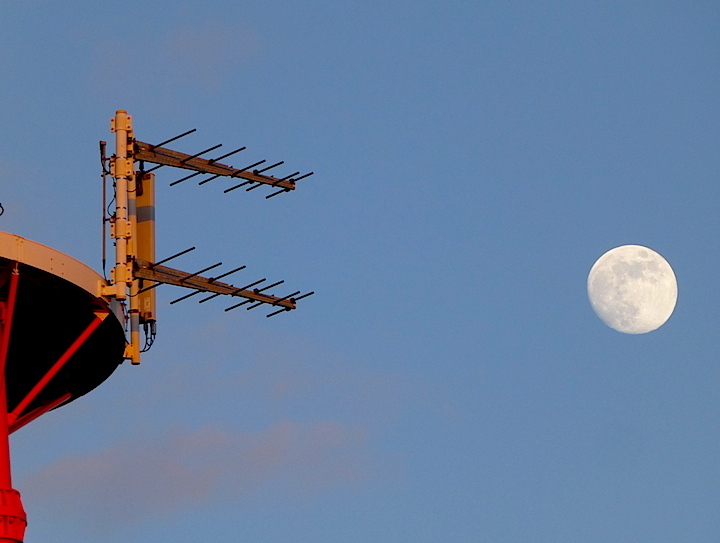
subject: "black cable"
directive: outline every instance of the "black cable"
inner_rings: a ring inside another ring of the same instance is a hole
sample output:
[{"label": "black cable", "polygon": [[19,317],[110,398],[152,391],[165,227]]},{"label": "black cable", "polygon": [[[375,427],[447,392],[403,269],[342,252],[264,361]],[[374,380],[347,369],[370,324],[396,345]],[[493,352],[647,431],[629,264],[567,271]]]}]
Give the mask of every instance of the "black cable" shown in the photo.
[{"label": "black cable", "polygon": [[108,217],[111,217],[115,214],[111,212],[111,210],[112,204],[115,202],[117,193],[116,187],[116,183],[113,180],[113,195],[107,207],[107,213]]},{"label": "black cable", "polygon": [[0,204],[0,216],[4,214],[4,209],[1,203]]},{"label": "black cable", "polygon": [[149,348],[149,342],[150,344],[149,337],[148,324],[144,322],[143,326],[144,338],[144,345],[140,352],[146,352]]},{"label": "black cable", "polygon": [[153,344],[156,338],[156,331],[155,322],[151,322],[149,323],[143,323],[143,330],[145,339],[144,341],[144,345],[140,352],[145,352],[149,351]]}]

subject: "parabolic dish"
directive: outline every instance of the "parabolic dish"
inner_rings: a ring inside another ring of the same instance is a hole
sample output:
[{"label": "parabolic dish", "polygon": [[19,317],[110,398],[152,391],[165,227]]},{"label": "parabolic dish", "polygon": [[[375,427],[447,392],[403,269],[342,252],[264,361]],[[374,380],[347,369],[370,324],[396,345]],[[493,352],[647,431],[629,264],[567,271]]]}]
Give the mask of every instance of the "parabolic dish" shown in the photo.
[{"label": "parabolic dish", "polygon": [[25,410],[25,414],[66,397],[65,404],[89,392],[108,378],[123,360],[125,337],[122,314],[116,302],[112,306],[99,294],[106,281],[89,267],[61,252],[9,233],[0,232],[0,300],[7,301],[11,272],[18,261],[19,279],[15,309],[13,317],[6,370],[8,409],[12,411],[82,333],[94,319],[96,311],[111,312]]}]

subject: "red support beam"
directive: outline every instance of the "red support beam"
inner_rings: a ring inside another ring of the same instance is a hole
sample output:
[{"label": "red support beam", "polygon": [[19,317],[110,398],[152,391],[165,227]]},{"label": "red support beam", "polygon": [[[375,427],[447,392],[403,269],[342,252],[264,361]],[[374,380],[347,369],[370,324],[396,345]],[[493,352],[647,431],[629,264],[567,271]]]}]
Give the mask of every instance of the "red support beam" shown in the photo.
[{"label": "red support beam", "polygon": [[[19,280],[19,272],[17,262],[11,274],[8,297],[4,309],[2,317],[2,334],[0,342],[0,369],[2,372],[1,380],[3,385],[5,384],[4,377],[4,372],[7,360],[13,316],[16,299]],[[5,399],[6,393],[4,385],[0,391],[0,399]],[[0,484],[3,482],[0,479]]]},{"label": "red support beam", "polygon": [[11,434],[23,427],[47,412],[61,405],[67,401],[72,397],[72,394],[67,393],[55,400],[43,405],[24,415],[12,423],[9,423],[9,433]]},{"label": "red support beam", "polygon": [[93,320],[49,370],[6,418],[9,424],[12,425],[18,420],[28,406],[65,364],[85,342],[110,313],[109,312],[96,312]]},{"label": "red support beam", "polygon": [[13,319],[19,280],[19,272],[17,262],[11,273],[8,295],[2,318],[2,339],[0,343],[0,488],[12,488],[10,465],[10,457],[8,436],[7,409],[7,395],[5,375],[5,371],[8,354]]},{"label": "red support beam", "polygon": [[12,488],[10,459],[7,396],[5,370],[8,354],[13,319],[19,280],[19,274],[18,263],[16,262],[11,274],[8,296],[0,323],[1,332],[0,337],[0,543],[21,543],[24,538],[24,534],[27,523],[24,509],[18,492]]}]

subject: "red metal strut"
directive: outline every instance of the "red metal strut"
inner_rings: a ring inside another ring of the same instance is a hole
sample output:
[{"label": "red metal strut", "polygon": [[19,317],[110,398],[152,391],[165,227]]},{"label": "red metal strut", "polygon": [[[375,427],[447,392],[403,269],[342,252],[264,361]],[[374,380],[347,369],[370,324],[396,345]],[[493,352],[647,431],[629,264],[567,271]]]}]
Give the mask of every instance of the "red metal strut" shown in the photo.
[{"label": "red metal strut", "polygon": [[22,543],[27,523],[26,514],[23,508],[19,492],[12,488],[9,441],[7,395],[5,371],[19,279],[18,263],[16,262],[11,275],[8,298],[4,305],[0,322],[0,543]]},{"label": "red metal strut", "polygon": [[[71,358],[109,314],[109,312],[103,311],[96,311],[94,319],[49,370],[38,382],[25,397],[6,418],[12,428],[25,410],[43,389]],[[37,415],[38,416],[50,409],[46,409]],[[64,401],[68,397],[63,397]],[[59,405],[60,402],[52,406]]]}]

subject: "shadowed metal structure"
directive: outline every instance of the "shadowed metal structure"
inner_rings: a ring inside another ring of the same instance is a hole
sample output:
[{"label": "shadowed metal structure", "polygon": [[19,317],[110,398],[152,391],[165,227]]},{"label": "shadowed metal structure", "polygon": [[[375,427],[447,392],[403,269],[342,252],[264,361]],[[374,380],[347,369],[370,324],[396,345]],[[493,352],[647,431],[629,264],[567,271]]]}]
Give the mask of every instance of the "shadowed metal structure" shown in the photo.
[{"label": "shadowed metal structure", "polygon": [[[244,147],[210,160],[198,157],[221,146],[220,144],[190,156],[161,146],[193,132],[188,132],[157,145],[150,145],[134,139],[131,116],[120,109],[111,120],[111,131],[115,133],[115,154],[106,158],[106,142],[100,142],[103,185],[103,271],[105,264],[107,222],[115,247],[115,263],[107,280],[84,264],[58,251],[16,235],[0,232],[0,543],[22,543],[27,522],[26,515],[18,492],[12,488],[9,442],[9,434],[49,411],[66,404],[91,391],[105,381],[125,359],[139,365],[141,353],[149,349],[155,337],[156,309],[155,288],[161,285],[179,286],[192,291],[171,302],[176,303],[200,294],[210,294],[199,303],[222,296],[244,300],[228,307],[225,312],[250,303],[246,308],[269,307],[272,311],[268,317],[296,309],[296,302],[313,294],[296,291],[281,297],[265,292],[285,282],[279,281],[256,289],[266,278],[239,287],[218,280],[245,269],[241,266],[211,277],[201,275],[222,265],[218,263],[190,273],[161,265],[194,249],[188,249],[159,261],[155,261],[155,175],[143,168],[145,163],[196,171],[171,186],[197,175],[207,174],[213,176],[198,184],[220,177],[239,178],[244,182],[223,192],[229,192],[249,183],[248,191],[263,186],[281,190],[266,197],[295,190],[295,182],[311,175],[298,176],[299,171],[279,179],[263,173],[283,164],[279,162],[260,170],[250,170],[265,160],[240,169],[223,164],[219,160],[242,151]],[[109,216],[107,200],[107,175],[112,177],[114,212]],[[140,343],[140,327],[145,331],[145,346]]]},{"label": "shadowed metal structure", "polygon": [[22,541],[26,520],[18,493],[12,489],[8,435],[51,409],[61,406],[89,392],[108,378],[122,361],[126,343],[122,309],[116,301],[99,295],[107,282],[98,274],[80,262],[58,251],[12,234],[0,232],[0,515],[0,541]]}]

